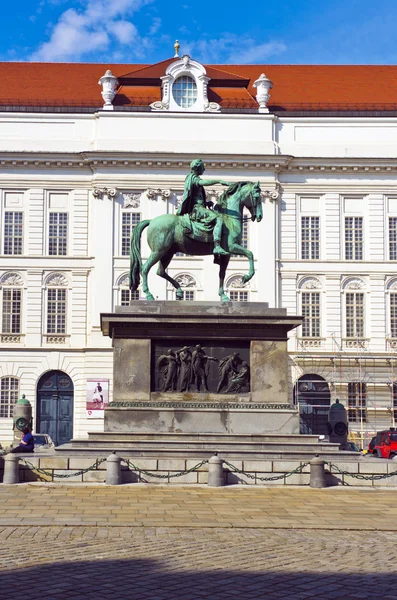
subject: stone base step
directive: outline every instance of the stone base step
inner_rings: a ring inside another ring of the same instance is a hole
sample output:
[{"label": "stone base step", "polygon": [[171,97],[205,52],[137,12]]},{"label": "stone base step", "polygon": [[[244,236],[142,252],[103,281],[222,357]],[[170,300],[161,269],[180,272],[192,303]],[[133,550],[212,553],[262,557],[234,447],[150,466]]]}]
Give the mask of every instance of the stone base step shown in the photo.
[{"label": "stone base step", "polygon": [[154,433],[132,432],[88,432],[89,442],[99,441],[103,442],[107,441],[118,442],[153,441],[157,443],[160,441],[166,443],[174,441],[186,443],[195,442],[217,443],[228,442],[238,442],[253,443],[257,442],[266,443],[290,443],[309,444],[318,443],[318,435],[286,434],[232,434],[226,433],[222,434],[208,433]]}]

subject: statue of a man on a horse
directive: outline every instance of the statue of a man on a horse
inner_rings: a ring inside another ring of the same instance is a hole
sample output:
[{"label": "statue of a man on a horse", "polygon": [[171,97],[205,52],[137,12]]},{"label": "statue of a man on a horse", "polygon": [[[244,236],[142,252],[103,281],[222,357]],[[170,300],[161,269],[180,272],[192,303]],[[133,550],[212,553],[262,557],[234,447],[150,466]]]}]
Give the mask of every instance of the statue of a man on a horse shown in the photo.
[{"label": "statue of a man on a horse", "polygon": [[[252,221],[261,221],[262,215],[261,193],[259,183],[247,182],[228,183],[222,180],[206,179],[200,178],[205,169],[202,159],[196,159],[191,164],[191,172],[186,178],[181,205],[176,214],[168,214],[138,223],[131,236],[130,267],[130,288],[135,291],[140,283],[140,277],[142,273],[142,289],[148,300],[154,299],[148,287],[148,274],[152,266],[159,262],[157,274],[171,283],[176,289],[176,298],[183,298],[183,292],[178,282],[169,275],[166,270],[175,253],[180,252],[192,255],[203,255],[214,254],[214,260],[219,266],[219,294],[222,301],[230,301],[224,290],[224,280],[231,253],[246,256],[249,261],[249,271],[243,278],[243,283],[249,281],[255,273],[253,253],[241,245],[243,214],[244,206],[250,211]],[[212,202],[207,202],[204,187],[219,184],[229,187],[222,194],[213,209]],[[143,264],[140,248],[140,240],[143,230],[148,227],[147,238],[151,253],[147,261]]]}]

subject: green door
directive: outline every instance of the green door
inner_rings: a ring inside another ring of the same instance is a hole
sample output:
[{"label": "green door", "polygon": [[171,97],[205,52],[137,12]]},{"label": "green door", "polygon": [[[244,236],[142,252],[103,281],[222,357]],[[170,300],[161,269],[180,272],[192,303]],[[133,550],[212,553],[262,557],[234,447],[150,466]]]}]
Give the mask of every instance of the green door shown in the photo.
[{"label": "green door", "polygon": [[38,382],[37,395],[37,409],[36,432],[49,434],[56,446],[66,443],[72,439],[73,435],[73,398],[74,392],[73,383],[68,375],[60,371],[51,371],[42,376]]}]

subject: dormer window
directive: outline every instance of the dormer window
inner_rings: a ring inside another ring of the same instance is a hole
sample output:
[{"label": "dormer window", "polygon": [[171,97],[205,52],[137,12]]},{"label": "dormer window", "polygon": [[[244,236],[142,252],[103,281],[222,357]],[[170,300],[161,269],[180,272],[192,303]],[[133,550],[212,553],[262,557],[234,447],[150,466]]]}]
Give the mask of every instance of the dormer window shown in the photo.
[{"label": "dormer window", "polygon": [[176,102],[180,107],[184,108],[188,108],[192,107],[195,103],[197,99],[197,86],[195,81],[192,77],[188,76],[179,76],[175,81],[173,85],[173,95]]},{"label": "dormer window", "polygon": [[206,74],[206,70],[203,65],[191,59],[188,55],[184,55],[182,58],[178,58],[170,64],[168,66],[163,77],[161,77],[162,83],[162,100],[154,102],[150,105],[153,111],[219,112],[220,110],[220,104],[208,101],[207,88],[210,79]]}]

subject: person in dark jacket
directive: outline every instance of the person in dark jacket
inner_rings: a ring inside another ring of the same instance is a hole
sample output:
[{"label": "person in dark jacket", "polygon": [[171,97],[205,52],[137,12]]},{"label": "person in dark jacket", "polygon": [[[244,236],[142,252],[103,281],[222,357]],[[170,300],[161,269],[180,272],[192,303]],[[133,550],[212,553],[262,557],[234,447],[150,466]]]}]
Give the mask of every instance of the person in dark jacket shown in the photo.
[{"label": "person in dark jacket", "polygon": [[23,436],[19,445],[11,449],[10,453],[32,453],[34,450],[34,439],[29,427],[25,426],[22,431]]}]

